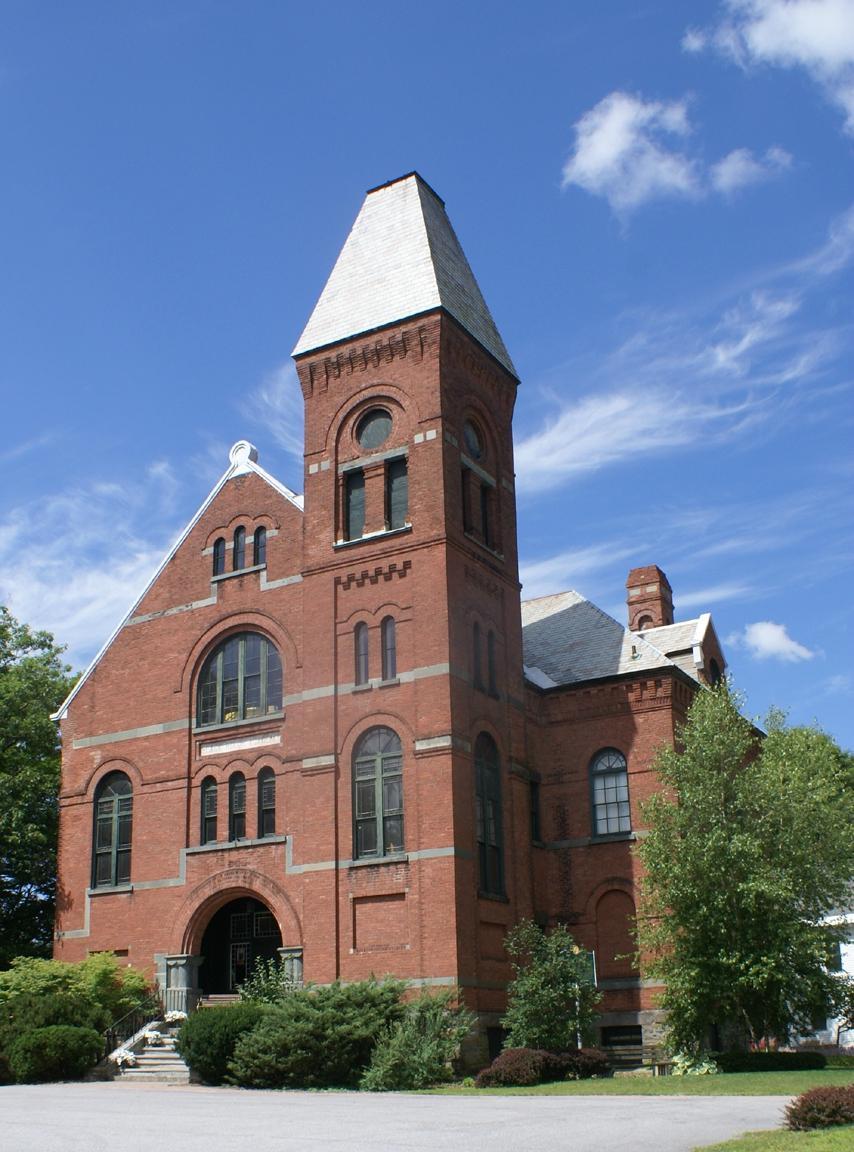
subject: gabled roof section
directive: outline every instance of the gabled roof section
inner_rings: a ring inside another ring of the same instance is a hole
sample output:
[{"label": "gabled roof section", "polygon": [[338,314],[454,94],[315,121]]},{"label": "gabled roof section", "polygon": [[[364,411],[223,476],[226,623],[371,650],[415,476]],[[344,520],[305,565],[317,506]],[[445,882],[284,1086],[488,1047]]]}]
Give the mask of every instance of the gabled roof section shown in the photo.
[{"label": "gabled roof section", "polygon": [[[673,666],[671,661],[657,648],[632,632],[574,590],[522,603],[523,656],[527,680],[539,687],[557,687],[634,672]],[[551,684],[544,682],[543,677],[549,678]]]},{"label": "gabled roof section", "polygon": [[723,660],[723,652],[715,632],[710,613],[703,613],[696,619],[644,630],[636,634],[660,650],[697,680],[699,671],[705,667],[707,649],[718,650]]},{"label": "gabled roof section", "polygon": [[234,477],[250,473],[256,474],[299,510],[303,513],[303,496],[297,495],[258,465],[258,452],[254,445],[244,440],[234,444],[229,453],[230,466],[216,484],[173,545],[144,588],[135,599],[128,611],[93,659],[71,692],[51,719],[60,721],[66,717],[69,706],[118,635],[200,519],[226,483]]},{"label": "gabled roof section", "polygon": [[416,172],[369,191],[330,276],[293,353],[295,357],[438,308],[444,308],[515,378],[517,373],[447,215],[444,203]]}]

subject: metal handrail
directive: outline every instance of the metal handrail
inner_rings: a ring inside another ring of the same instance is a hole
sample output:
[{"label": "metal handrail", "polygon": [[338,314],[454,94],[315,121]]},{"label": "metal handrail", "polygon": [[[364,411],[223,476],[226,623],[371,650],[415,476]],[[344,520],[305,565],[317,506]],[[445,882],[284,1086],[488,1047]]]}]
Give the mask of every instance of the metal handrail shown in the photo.
[{"label": "metal handrail", "polygon": [[126,1040],[134,1035],[146,1024],[162,1016],[162,1005],[159,995],[154,994],[113,1023],[104,1032],[104,1056],[107,1056]]}]

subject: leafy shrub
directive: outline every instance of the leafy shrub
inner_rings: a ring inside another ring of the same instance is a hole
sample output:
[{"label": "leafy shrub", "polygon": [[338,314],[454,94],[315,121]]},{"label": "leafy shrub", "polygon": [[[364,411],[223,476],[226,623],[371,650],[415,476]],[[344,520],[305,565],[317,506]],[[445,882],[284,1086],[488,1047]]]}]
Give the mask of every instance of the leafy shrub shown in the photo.
[{"label": "leafy shrub", "polygon": [[104,1027],[131,1011],[143,1001],[147,993],[146,979],[142,973],[128,965],[122,967],[113,953],[95,953],[79,963],[72,963],[28,957],[18,957],[12,960],[10,968],[0,973],[0,1004],[24,994],[39,996],[55,995],[78,999],[98,1006],[101,1012]]},{"label": "leafy shrub", "polygon": [[252,1032],[240,1037],[229,1067],[229,1079],[245,1087],[310,1087],[355,1086],[370,1060],[372,1051],[380,1035],[402,1017],[403,982],[370,980],[349,985],[334,984],[328,987],[300,989],[290,994],[268,1013]]},{"label": "leafy shrub", "polygon": [[854,1068],[854,1052],[826,1052],[827,1068]]},{"label": "leafy shrub", "polygon": [[552,1055],[554,1068],[561,1073],[561,1078],[569,1080],[578,1080],[608,1076],[611,1072],[611,1065],[607,1054],[599,1049],[593,1048],[581,1048]]},{"label": "leafy shrub", "polygon": [[239,988],[240,1001],[256,1003],[279,1004],[283,998],[300,988],[288,975],[287,962],[281,957],[275,958],[259,959],[250,976]]},{"label": "leafy shrub", "polygon": [[101,1030],[104,1025],[105,1012],[83,992],[73,988],[60,991],[49,992],[42,995],[32,992],[25,992],[0,1002],[0,1083],[11,1081],[14,1077],[9,1061],[10,1052],[13,1045],[21,1036],[36,1029],[59,1025]]},{"label": "leafy shrub", "polygon": [[818,1087],[805,1092],[788,1105],[785,1112],[787,1126],[791,1129],[800,1131],[854,1123],[854,1085]]},{"label": "leafy shrub", "polygon": [[682,1052],[674,1054],[672,1062],[672,1075],[677,1076],[697,1076],[718,1074],[720,1069],[716,1061],[710,1054],[699,1052],[695,1054]]},{"label": "leafy shrub", "polygon": [[81,1078],[87,1070],[96,1064],[102,1052],[102,1039],[99,1033],[93,1029],[61,1025],[54,1025],[28,1031],[19,1036],[10,1047],[8,1058],[10,1067],[16,1081],[20,1083]]},{"label": "leafy shrub", "polygon": [[263,1005],[243,1003],[234,1005],[200,1009],[184,1021],[178,1034],[176,1048],[191,1070],[209,1084],[220,1084],[226,1079],[229,1063],[240,1038],[255,1027],[271,1010]]},{"label": "leafy shrub", "polygon": [[727,1052],[714,1054],[714,1058],[721,1070],[727,1073],[743,1072],[819,1070],[826,1067],[827,1061],[823,1053],[814,1051],[802,1051],[792,1052],[757,1051],[753,1052]]},{"label": "leafy shrub", "polygon": [[361,1078],[360,1087],[370,1091],[410,1090],[423,1088],[452,1078],[451,1062],[457,1057],[460,1044],[471,1028],[474,1018],[463,1006],[455,988],[434,994],[424,993],[417,999],[406,1004],[403,1018],[381,1032],[372,1053],[370,1063]]},{"label": "leafy shrub", "polygon": [[501,1052],[491,1065],[478,1074],[475,1081],[477,1087],[531,1086],[549,1079],[563,1079],[563,1072],[553,1054],[540,1049],[522,1048],[509,1048]]}]

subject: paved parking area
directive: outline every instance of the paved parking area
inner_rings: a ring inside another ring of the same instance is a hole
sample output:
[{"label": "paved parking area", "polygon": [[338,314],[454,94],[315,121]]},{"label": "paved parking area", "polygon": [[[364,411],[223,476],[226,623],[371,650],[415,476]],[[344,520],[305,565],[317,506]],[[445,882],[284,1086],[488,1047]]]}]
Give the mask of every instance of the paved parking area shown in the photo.
[{"label": "paved parking area", "polygon": [[683,1152],[751,1130],[778,1126],[786,1100],[781,1097],[445,1097],[323,1092],[252,1092],[230,1089],[97,1083],[12,1086],[0,1088],[0,1151],[7,1152],[229,1152],[457,1152],[671,1152]]}]

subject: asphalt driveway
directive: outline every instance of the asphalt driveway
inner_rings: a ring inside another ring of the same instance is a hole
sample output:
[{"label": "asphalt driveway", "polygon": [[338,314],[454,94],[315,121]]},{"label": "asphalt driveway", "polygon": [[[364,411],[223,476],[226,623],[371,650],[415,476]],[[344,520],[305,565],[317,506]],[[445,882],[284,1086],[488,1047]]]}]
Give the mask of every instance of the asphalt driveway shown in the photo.
[{"label": "asphalt driveway", "polygon": [[238,1152],[523,1152],[683,1152],[751,1130],[779,1126],[785,1097],[456,1097],[372,1094],[248,1091],[194,1087],[144,1086],[114,1083],[9,1086],[0,1088],[0,1150],[9,1152]]}]

